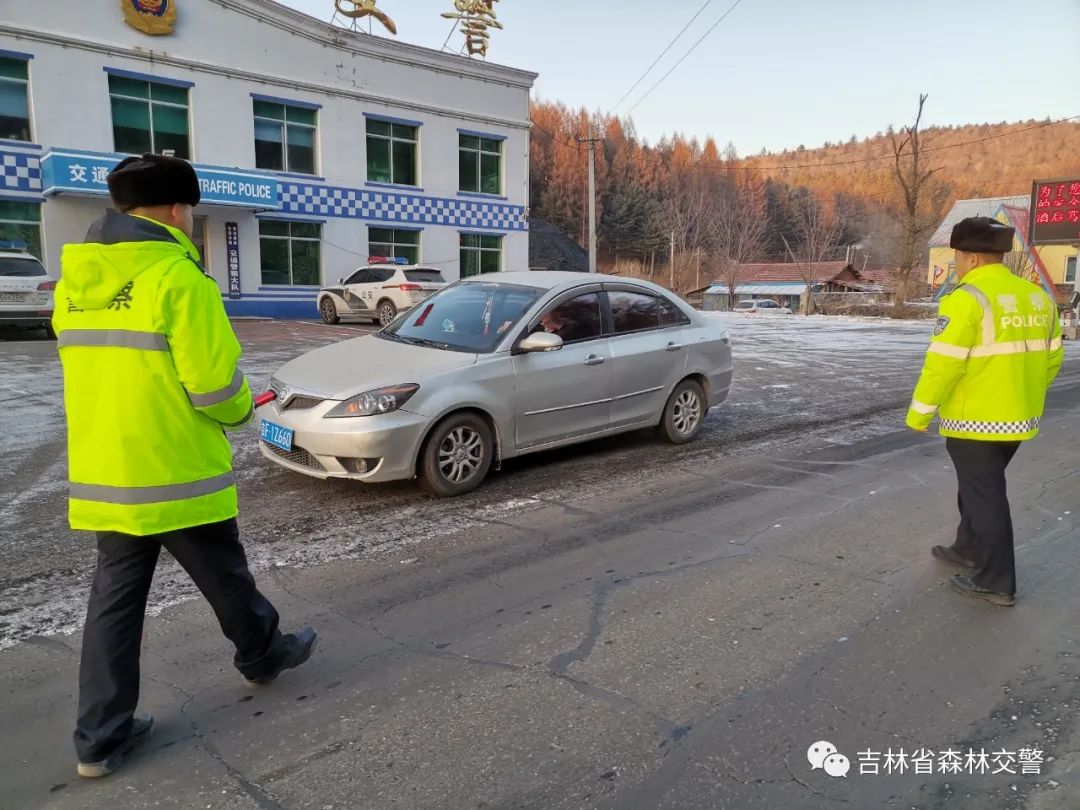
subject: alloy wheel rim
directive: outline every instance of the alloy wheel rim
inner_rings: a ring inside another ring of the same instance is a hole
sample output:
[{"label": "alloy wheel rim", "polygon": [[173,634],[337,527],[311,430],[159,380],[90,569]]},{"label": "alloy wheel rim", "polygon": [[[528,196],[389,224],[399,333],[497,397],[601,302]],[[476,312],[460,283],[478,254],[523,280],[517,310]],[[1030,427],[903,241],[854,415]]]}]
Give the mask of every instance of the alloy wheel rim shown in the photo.
[{"label": "alloy wheel rim", "polygon": [[693,391],[688,390],[681,393],[675,402],[672,415],[673,428],[681,435],[691,434],[697,427],[701,420],[702,410],[699,396]]},{"label": "alloy wheel rim", "polygon": [[484,449],[482,437],[476,430],[465,426],[456,428],[445,436],[439,446],[438,465],[440,472],[444,478],[452,483],[461,484],[471,480],[478,472],[484,460]]},{"label": "alloy wheel rim", "polygon": [[384,326],[388,325],[393,321],[395,314],[392,308],[388,305],[385,305],[380,308],[380,323]]},{"label": "alloy wheel rim", "polygon": [[324,301],[322,308],[322,314],[325,321],[328,321],[332,320],[335,314],[332,303],[328,301]]}]

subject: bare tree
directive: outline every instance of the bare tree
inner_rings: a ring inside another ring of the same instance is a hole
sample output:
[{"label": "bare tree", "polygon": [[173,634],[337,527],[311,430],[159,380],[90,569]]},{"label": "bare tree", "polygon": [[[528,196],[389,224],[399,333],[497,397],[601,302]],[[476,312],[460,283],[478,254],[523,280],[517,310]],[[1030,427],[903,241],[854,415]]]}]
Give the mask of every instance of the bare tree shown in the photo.
[{"label": "bare tree", "polygon": [[812,292],[814,284],[820,280],[815,277],[815,265],[830,259],[839,247],[842,231],[842,223],[815,198],[809,195],[797,209],[793,218],[794,229],[799,241],[795,249],[789,244],[787,238],[782,236],[788,253],[798,270],[801,279],[806,286],[806,292],[800,303],[801,314],[807,315],[812,314],[814,303]]},{"label": "bare tree", "polygon": [[890,136],[894,160],[892,172],[898,194],[897,216],[901,226],[895,305],[899,311],[905,306],[909,292],[912,272],[921,263],[927,240],[940,220],[941,211],[948,189],[934,179],[938,169],[928,167],[920,126],[927,95],[921,93],[915,123]]},{"label": "bare tree", "polygon": [[742,265],[759,256],[764,247],[768,222],[765,209],[764,189],[752,180],[741,184],[735,183],[724,189],[713,207],[711,219],[711,243],[719,264],[721,276],[728,288],[729,306],[733,308]]},{"label": "bare tree", "polygon": [[1030,280],[1034,266],[1031,260],[1031,256],[1027,250],[1022,249],[1018,251],[1011,251],[1005,255],[1004,264],[1016,275]]}]

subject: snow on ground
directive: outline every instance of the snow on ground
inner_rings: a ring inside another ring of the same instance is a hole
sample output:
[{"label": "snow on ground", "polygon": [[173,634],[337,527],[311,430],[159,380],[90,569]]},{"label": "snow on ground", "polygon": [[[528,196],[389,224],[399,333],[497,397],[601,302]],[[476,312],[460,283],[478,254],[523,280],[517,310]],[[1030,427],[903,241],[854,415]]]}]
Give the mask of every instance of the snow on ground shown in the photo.
[{"label": "snow on ground", "polygon": [[[323,482],[288,472],[261,459],[254,428],[233,439],[241,496],[241,528],[256,572],[283,566],[305,567],[341,559],[391,555],[439,536],[465,542],[470,528],[536,508],[551,499],[581,501],[664,475],[664,465],[697,466],[721,464],[731,454],[780,458],[812,437],[837,444],[900,427],[933,324],[848,318],[758,317],[716,313],[731,333],[736,367],[735,385],[728,403],[710,413],[701,441],[682,449],[657,444],[650,434],[638,434],[511,462],[478,493],[455,501],[428,501],[411,482],[369,488],[349,482]],[[76,631],[81,621],[94,554],[92,539],[69,531],[66,524],[66,466],[61,374],[54,343],[43,340],[0,340],[0,402],[3,445],[0,458],[0,649],[35,634]],[[244,370],[258,389],[278,367],[299,354],[336,340],[364,334],[362,329],[295,322],[242,322],[235,326],[245,348]],[[151,596],[152,611],[198,595],[177,565],[164,559]],[[1077,344],[1067,345],[1071,364],[1079,357]]]}]

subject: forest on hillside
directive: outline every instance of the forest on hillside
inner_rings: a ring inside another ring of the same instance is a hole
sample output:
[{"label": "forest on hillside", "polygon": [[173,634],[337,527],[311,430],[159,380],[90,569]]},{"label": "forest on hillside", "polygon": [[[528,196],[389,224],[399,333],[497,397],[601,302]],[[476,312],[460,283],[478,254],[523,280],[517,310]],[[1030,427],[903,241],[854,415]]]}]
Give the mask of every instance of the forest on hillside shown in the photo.
[{"label": "forest on hillside", "polygon": [[[911,122],[898,122],[872,137],[783,152],[741,156],[712,136],[701,140],[675,133],[653,145],[636,136],[631,122],[537,101],[532,109],[530,204],[533,215],[555,223],[583,245],[587,244],[587,143],[578,139],[595,135],[600,261],[607,269],[626,274],[671,278],[668,256],[675,246],[675,287],[686,292],[701,280],[732,274],[738,263],[769,260],[802,263],[857,256],[860,266],[889,269],[921,262],[923,245],[955,199],[1029,194],[1032,179],[1074,175],[1080,172],[1080,122],[1035,121],[919,129],[917,136],[921,162],[911,164]],[[898,169],[910,185],[919,180],[914,202],[899,181]]]}]

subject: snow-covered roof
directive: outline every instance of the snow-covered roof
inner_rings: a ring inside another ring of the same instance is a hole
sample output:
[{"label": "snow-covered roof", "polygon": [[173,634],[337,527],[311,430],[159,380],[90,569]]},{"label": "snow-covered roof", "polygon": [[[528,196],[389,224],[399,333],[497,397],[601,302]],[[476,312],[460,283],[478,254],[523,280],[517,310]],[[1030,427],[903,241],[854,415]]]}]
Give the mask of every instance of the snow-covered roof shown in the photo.
[{"label": "snow-covered roof", "polygon": [[928,241],[928,248],[948,247],[953,227],[965,218],[981,216],[994,218],[1002,205],[1028,210],[1030,203],[1030,198],[1026,196],[985,198],[962,200],[957,201],[943,221]]}]

